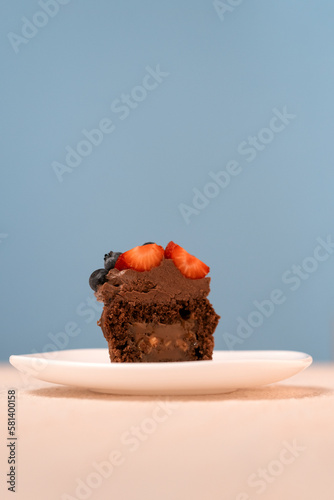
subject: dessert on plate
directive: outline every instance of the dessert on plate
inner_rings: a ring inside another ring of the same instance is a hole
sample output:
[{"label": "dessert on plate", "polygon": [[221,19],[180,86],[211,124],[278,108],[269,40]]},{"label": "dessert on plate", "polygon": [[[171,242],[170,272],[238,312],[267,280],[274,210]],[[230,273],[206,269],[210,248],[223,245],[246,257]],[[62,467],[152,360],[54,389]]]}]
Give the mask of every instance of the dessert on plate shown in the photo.
[{"label": "dessert on plate", "polygon": [[104,258],[104,268],[93,271],[88,282],[95,293],[97,300],[104,303],[103,312],[98,323],[108,343],[111,362],[162,362],[208,360],[212,359],[214,344],[214,332],[220,318],[216,313],[207,297],[210,289],[209,267],[180,246],[171,241],[166,248],[151,242],[135,247],[123,253],[110,251]]}]

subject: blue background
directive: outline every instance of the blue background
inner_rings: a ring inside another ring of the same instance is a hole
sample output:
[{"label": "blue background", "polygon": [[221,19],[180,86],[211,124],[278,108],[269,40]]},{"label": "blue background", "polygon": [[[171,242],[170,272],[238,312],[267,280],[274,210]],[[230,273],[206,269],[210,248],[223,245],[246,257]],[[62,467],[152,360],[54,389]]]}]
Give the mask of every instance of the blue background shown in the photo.
[{"label": "blue background", "polygon": [[[334,254],[301,279],[297,290],[282,281],[283,274],[313,255],[318,239],[334,234],[333,104],[334,62],[333,2],[328,1],[241,2],[219,16],[212,2],[201,0],[164,2],[150,1],[70,1],[46,19],[46,24],[14,49],[9,32],[22,36],[25,17],[43,24],[46,18],[35,13],[42,10],[36,0],[2,4],[1,27],[2,94],[0,255],[1,261],[1,358],[6,360],[10,354],[47,351],[57,342],[67,348],[107,346],[96,322],[100,314],[87,281],[92,270],[103,266],[103,254],[111,249],[123,251],[149,240],[165,245],[171,238],[211,266],[211,301],[222,318],[216,332],[216,349],[228,349],[226,332],[233,336],[235,349],[288,349],[306,351],[319,361],[333,358],[334,288]],[[72,172],[65,172],[60,183],[52,166],[53,162],[65,163],[66,145],[75,149],[84,138],[82,129],[94,130],[103,118],[111,119],[115,127]],[[202,192],[212,180],[208,173],[223,171],[230,160],[238,161],[242,171],[185,222],[179,207],[181,203],[193,207],[194,189]],[[237,150],[240,144],[269,125],[274,109],[284,110],[296,116],[250,161]],[[157,68],[168,74],[124,119],[109,106],[143,82],[148,67]],[[278,287],[286,299],[245,339],[237,335],[238,316],[245,319],[255,310],[254,301],[264,301]],[[76,335],[58,335],[74,324]]]}]

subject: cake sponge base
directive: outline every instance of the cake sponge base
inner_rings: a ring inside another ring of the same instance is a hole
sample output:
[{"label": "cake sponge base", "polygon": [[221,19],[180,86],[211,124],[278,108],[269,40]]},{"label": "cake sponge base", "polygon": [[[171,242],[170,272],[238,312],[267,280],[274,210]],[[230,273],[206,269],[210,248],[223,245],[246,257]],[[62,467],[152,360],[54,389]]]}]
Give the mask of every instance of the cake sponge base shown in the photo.
[{"label": "cake sponge base", "polygon": [[110,359],[113,362],[159,362],[182,361],[211,360],[214,346],[214,339],[213,334],[218,323],[219,318],[208,299],[194,299],[186,301],[175,301],[171,304],[136,304],[121,300],[105,304],[99,324],[108,343]]}]

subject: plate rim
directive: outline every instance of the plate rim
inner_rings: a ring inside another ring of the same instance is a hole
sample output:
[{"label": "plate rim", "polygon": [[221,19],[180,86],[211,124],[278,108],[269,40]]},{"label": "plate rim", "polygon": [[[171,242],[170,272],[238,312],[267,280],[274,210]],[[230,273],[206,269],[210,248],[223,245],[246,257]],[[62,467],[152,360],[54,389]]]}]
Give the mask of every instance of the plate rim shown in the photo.
[{"label": "plate rim", "polygon": [[[67,359],[53,359],[53,357],[47,355],[75,351],[107,351],[107,348],[81,348],[77,349],[67,349],[43,353],[14,354],[9,357],[10,364],[17,369],[15,362],[23,362],[35,359],[39,360],[43,359],[47,365],[59,365],[84,367],[99,368],[104,367],[108,369],[123,370],[143,369],[151,370],[171,368],[202,366],[210,366],[220,363],[229,364],[238,362],[247,363],[271,362],[275,363],[302,363],[310,366],[313,361],[313,357],[309,354],[302,351],[282,350],[215,350],[214,353],[229,353],[237,355],[244,353],[250,354],[251,353],[268,353],[269,357],[258,357],[223,359],[201,360],[178,362],[146,362],[116,363],[80,361]],[[284,358],[278,358],[270,357],[270,353],[282,354],[292,354],[299,355],[298,357]]]},{"label": "plate rim", "polygon": [[[309,354],[298,351],[285,351],[279,350],[261,351],[257,350],[239,351],[214,351],[226,353],[230,356],[246,353],[248,356],[259,352],[262,357],[245,357],[199,361],[147,363],[110,363],[107,356],[109,350],[105,348],[84,348],[53,351],[49,353],[34,353],[10,356],[9,360],[13,367],[24,374],[48,383],[85,389],[99,393],[133,396],[206,396],[214,394],[222,394],[240,389],[260,387],[279,382],[287,379],[303,371],[309,367],[313,360]],[[69,359],[53,359],[52,355],[60,352],[77,351],[104,351],[103,361],[77,361]],[[276,359],[262,356],[266,354],[276,354]],[[246,375],[240,376],[245,369],[250,379],[243,379]],[[284,356],[277,358],[279,352]],[[45,355],[51,353],[51,358]]]}]

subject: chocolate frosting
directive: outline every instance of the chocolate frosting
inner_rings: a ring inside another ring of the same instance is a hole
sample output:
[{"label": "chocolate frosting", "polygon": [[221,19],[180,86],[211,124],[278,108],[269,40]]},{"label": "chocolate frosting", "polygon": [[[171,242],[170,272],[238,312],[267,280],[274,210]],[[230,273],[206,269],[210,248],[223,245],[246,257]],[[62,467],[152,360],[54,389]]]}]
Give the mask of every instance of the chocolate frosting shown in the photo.
[{"label": "chocolate frosting", "polygon": [[106,283],[100,286],[95,294],[98,301],[106,303],[117,300],[125,300],[129,302],[151,302],[155,303],[162,302],[169,302],[173,300],[188,300],[196,298],[206,298],[210,291],[210,278],[206,277],[201,279],[190,279],[185,277],[177,268],[171,259],[163,259],[160,265],[148,271],[141,272],[129,269],[121,271],[115,269],[111,269],[108,274]]}]

